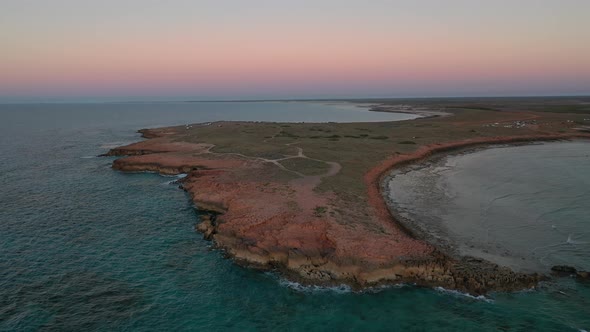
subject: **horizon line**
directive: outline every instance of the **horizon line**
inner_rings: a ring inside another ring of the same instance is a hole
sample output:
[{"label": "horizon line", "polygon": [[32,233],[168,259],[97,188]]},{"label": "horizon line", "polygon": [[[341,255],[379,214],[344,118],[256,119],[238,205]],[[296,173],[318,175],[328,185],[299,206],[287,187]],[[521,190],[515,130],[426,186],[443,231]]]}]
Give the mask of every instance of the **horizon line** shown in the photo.
[{"label": "horizon line", "polygon": [[584,94],[558,94],[538,95],[534,94],[512,95],[465,96],[406,96],[402,97],[398,96],[394,97],[389,96],[375,97],[364,97],[304,98],[275,98],[213,99],[196,99],[177,97],[158,97],[154,99],[141,100],[136,98],[123,98],[115,100],[98,100],[101,99],[109,99],[109,97],[101,97],[96,100],[68,99],[67,98],[56,100],[20,100],[4,101],[0,99],[0,104],[93,104],[97,104],[101,103],[105,104],[114,103],[221,103],[225,102],[229,103],[242,102],[307,102],[364,101],[404,100],[429,99],[504,99],[527,98],[590,98],[590,93]]}]

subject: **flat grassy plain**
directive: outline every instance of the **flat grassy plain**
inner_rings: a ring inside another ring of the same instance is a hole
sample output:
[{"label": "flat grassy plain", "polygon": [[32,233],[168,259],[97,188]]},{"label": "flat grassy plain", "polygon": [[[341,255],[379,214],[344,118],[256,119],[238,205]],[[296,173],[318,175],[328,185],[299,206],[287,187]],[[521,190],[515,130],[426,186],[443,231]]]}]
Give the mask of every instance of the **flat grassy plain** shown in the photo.
[{"label": "flat grassy plain", "polygon": [[[254,122],[221,122],[208,125],[193,126],[188,129],[178,126],[175,141],[214,144],[211,152],[238,154],[251,158],[279,159],[297,155],[299,147],[307,157],[313,159],[293,158],[278,161],[287,169],[307,175],[321,175],[329,168],[323,161],[339,163],[342,168],[337,174],[322,179],[316,190],[320,191],[333,191],[345,202],[363,203],[366,190],[363,175],[385,158],[397,154],[408,154],[425,145],[475,138],[576,132],[576,127],[590,125],[590,110],[584,111],[590,104],[584,99],[575,103],[568,99],[520,99],[434,100],[426,102],[422,100],[384,101],[383,105],[393,107],[392,112],[400,105],[409,106],[416,110],[433,110],[447,112],[450,116],[423,118],[407,121],[372,123],[276,123]],[[264,176],[292,179],[279,171]],[[575,113],[564,113],[569,109],[573,109]]]}]

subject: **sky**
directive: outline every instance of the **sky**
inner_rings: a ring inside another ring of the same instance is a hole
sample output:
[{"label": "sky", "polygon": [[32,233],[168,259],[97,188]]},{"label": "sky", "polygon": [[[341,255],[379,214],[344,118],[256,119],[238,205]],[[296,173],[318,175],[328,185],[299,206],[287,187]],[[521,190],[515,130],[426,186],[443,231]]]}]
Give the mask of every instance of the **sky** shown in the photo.
[{"label": "sky", "polygon": [[0,101],[42,100],[173,99],[178,98],[191,100],[463,96],[574,95],[590,94],[590,2],[586,0],[412,0],[333,0],[233,0],[200,1],[178,0],[0,0]]}]

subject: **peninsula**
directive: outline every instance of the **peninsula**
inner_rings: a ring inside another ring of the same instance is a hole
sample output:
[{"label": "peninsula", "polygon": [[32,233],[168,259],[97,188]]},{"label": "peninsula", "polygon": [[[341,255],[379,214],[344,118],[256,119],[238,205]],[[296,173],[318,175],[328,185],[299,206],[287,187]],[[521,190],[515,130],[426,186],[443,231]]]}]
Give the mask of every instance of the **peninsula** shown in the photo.
[{"label": "peninsula", "polygon": [[459,290],[473,294],[482,294],[491,291],[509,291],[533,287],[543,276],[518,273],[479,258],[455,256],[415,235],[399,221],[388,207],[381,192],[382,180],[392,169],[428,158],[432,155],[458,149],[502,143],[512,144],[525,142],[590,138],[587,128],[590,123],[587,101],[571,100],[508,100],[444,100],[372,101],[374,111],[395,112],[413,112],[424,116],[415,120],[375,123],[300,123],[218,122],[139,130],[147,140],[110,150],[108,156],[126,156],[113,161],[113,169],[128,172],[149,171],[170,175],[186,173],[180,184],[190,195],[199,211],[198,230],[241,265],[263,269],[274,269],[299,282],[326,285],[345,283],[360,288],[385,284],[406,283]]}]

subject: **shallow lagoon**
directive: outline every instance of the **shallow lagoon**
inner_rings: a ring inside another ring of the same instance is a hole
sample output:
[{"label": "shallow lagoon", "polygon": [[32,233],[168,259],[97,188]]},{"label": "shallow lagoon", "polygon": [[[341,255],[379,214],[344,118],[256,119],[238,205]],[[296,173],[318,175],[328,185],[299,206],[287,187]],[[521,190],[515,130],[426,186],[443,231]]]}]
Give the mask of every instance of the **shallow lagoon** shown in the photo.
[{"label": "shallow lagoon", "polygon": [[[198,106],[171,106],[167,104],[0,105],[0,250],[0,330],[227,330],[475,330],[540,330],[555,331],[588,329],[590,325],[590,287],[567,279],[542,285],[541,290],[511,294],[492,294],[486,299],[477,299],[451,292],[406,286],[352,293],[345,288],[327,289],[307,288],[286,282],[275,275],[239,268],[216,251],[194,231],[196,215],[186,194],[169,183],[172,179],[152,174],[121,174],[110,169],[111,158],[94,158],[109,148],[138,140],[135,130],[145,127],[227,119],[239,114],[245,116],[239,120],[279,120],[308,121],[302,116],[343,111],[315,104],[311,106],[288,103],[288,112],[283,111],[282,104],[268,106],[249,103],[238,112],[233,103],[220,103],[214,108]],[[374,116],[393,116],[385,113],[367,113],[352,107],[356,121]],[[340,120],[332,115],[324,121]],[[257,114],[256,119],[247,113],[251,111]]]},{"label": "shallow lagoon", "polygon": [[590,270],[590,179],[590,142],[585,141],[557,142],[531,145],[495,147],[475,152],[454,155],[423,166],[418,165],[394,177],[388,184],[389,194],[395,210],[411,224],[417,226],[427,233],[456,248],[457,253],[485,258],[520,271],[546,273],[553,265],[568,265],[583,270]]}]

